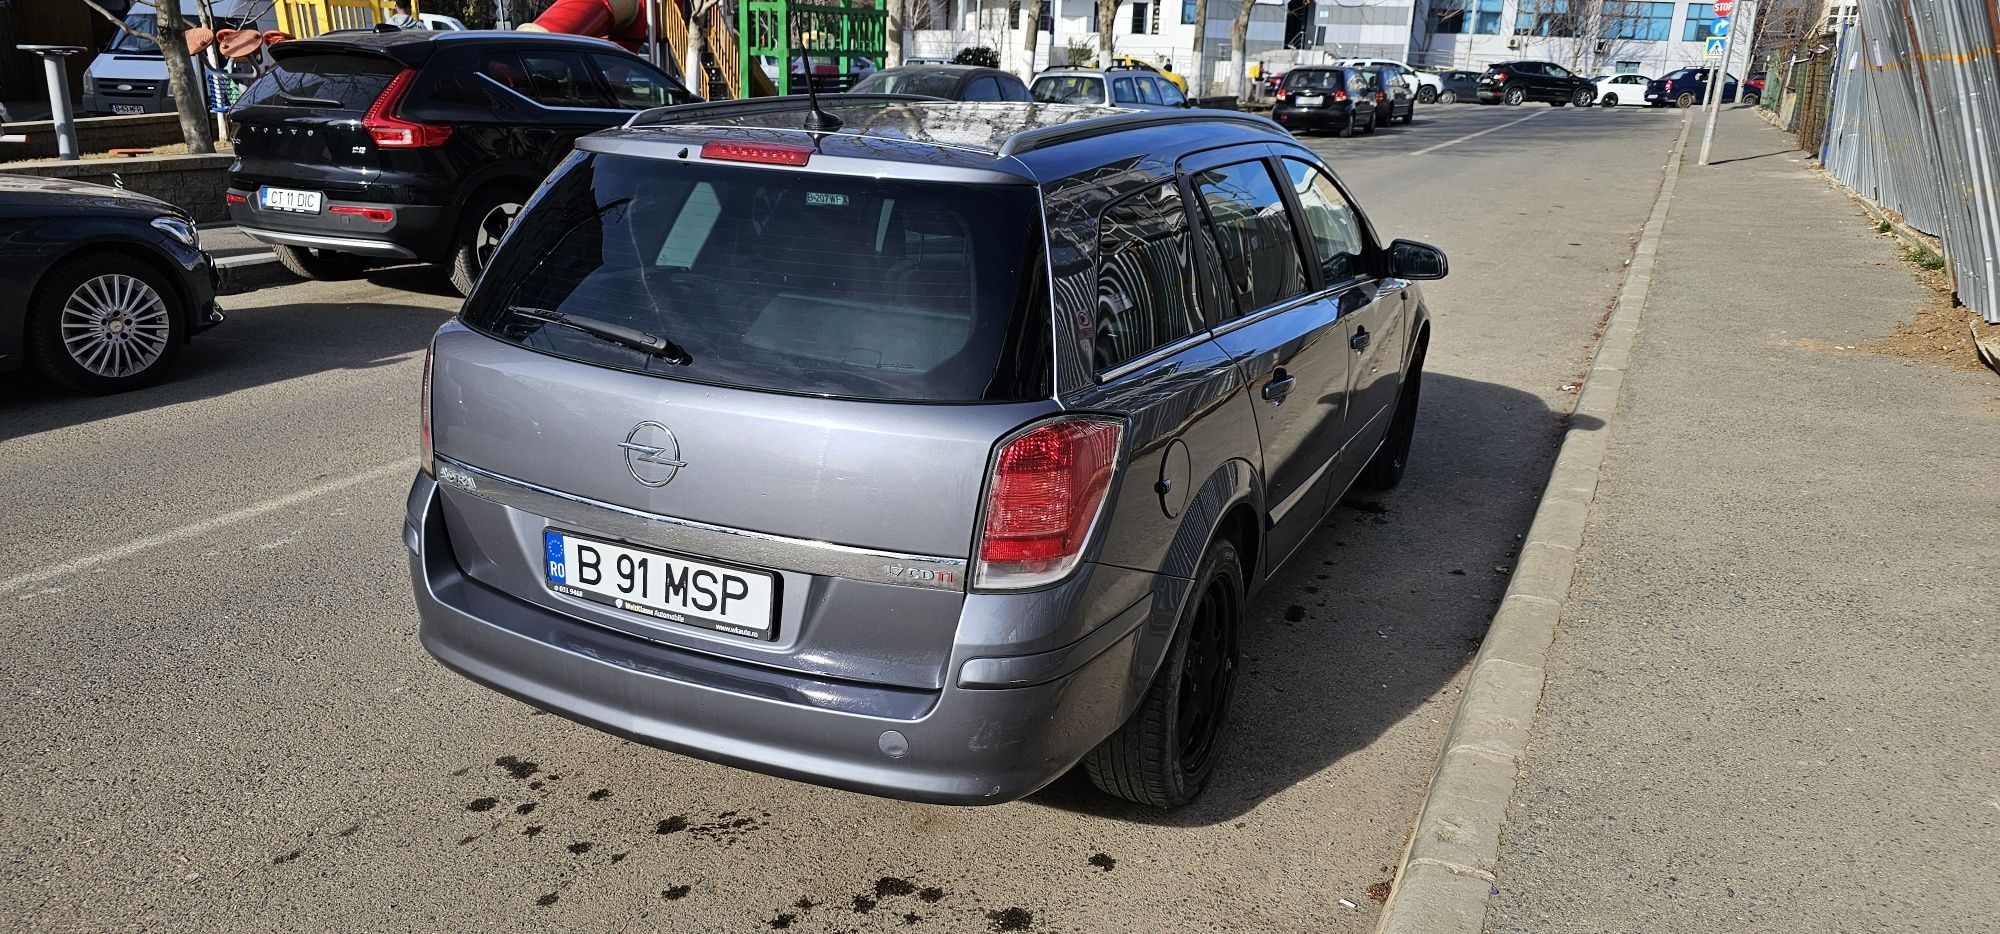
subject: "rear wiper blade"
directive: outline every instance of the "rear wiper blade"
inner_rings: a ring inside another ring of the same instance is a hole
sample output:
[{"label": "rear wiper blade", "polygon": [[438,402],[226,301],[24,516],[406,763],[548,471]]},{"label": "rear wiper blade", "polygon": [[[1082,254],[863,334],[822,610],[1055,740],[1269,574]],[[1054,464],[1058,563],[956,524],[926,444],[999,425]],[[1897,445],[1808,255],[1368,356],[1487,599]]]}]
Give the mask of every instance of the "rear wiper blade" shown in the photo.
[{"label": "rear wiper blade", "polygon": [[508,311],[572,328],[663,360],[670,364],[685,366],[694,362],[686,350],[673,341],[661,336],[601,320],[544,309],[522,306],[508,306]]},{"label": "rear wiper blade", "polygon": [[344,101],[316,97],[296,95],[280,91],[275,95],[288,103],[303,106],[332,107],[345,107]]}]

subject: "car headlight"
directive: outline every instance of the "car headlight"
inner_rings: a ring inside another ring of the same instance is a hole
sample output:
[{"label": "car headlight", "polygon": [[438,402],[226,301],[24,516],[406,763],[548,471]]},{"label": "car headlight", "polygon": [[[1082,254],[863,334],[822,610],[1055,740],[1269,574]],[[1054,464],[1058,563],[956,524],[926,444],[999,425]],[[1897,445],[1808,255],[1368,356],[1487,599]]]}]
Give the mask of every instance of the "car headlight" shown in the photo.
[{"label": "car headlight", "polygon": [[151,226],[187,246],[194,248],[199,248],[198,232],[193,224],[181,218],[172,216],[161,216],[151,220]]},{"label": "car headlight", "polygon": [[96,80],[94,76],[86,74],[83,78],[82,85],[84,94],[96,94]]}]

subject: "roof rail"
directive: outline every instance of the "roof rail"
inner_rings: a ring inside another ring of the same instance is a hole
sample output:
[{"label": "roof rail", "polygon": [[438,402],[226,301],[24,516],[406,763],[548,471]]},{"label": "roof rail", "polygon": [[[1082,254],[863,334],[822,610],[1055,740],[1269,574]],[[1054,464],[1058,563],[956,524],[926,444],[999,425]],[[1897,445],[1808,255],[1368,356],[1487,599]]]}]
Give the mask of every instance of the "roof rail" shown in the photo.
[{"label": "roof rail", "polygon": [[1039,149],[1116,132],[1150,126],[1213,122],[1230,123],[1280,136],[1290,136],[1283,128],[1269,118],[1236,111],[1195,109],[1182,111],[1135,112],[1024,130],[1008,137],[997,152],[1001,156],[1016,156]]},{"label": "roof rail", "polygon": [[[707,117],[795,112],[804,113],[813,109],[810,95],[796,95],[697,102],[651,108],[636,113],[624,126],[628,128],[691,123]],[[889,103],[935,103],[945,99],[929,96],[902,94],[869,94],[833,93],[825,95],[821,106],[842,107]]]}]

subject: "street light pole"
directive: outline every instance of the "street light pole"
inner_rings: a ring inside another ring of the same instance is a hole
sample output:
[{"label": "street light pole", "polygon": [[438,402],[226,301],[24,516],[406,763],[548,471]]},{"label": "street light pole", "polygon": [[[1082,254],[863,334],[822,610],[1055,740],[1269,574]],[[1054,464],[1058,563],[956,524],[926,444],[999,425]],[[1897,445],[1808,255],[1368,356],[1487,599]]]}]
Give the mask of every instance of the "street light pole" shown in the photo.
[{"label": "street light pole", "polygon": [[[1708,84],[1706,97],[1707,120],[1697,165],[1707,166],[1717,121],[1723,96],[1729,67],[1734,53],[1736,36],[1741,32],[1736,26],[1737,22],[1747,21],[1754,16],[1755,0],[1740,0],[1741,9],[1732,9],[1731,23],[1726,36],[1723,55]],[[1739,101],[1743,86],[1739,84]]]}]

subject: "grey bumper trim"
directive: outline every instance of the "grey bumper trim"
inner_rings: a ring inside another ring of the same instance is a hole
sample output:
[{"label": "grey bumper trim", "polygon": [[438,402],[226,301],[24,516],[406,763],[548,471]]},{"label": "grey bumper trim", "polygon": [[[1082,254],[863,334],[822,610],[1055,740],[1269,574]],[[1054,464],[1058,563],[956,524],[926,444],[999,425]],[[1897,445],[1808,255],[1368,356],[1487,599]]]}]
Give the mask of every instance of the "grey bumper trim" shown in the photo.
[{"label": "grey bumper trim", "polygon": [[406,259],[415,259],[416,253],[396,244],[384,241],[283,232],[259,228],[241,227],[243,233],[261,242],[271,244],[330,250],[379,257]]},{"label": "grey bumper trim", "polygon": [[965,559],[895,553],[737,529],[639,511],[512,479],[435,455],[437,484],[507,507],[548,519],[643,542],[656,542],[669,549],[751,565],[880,584],[946,591],[964,591]]}]

